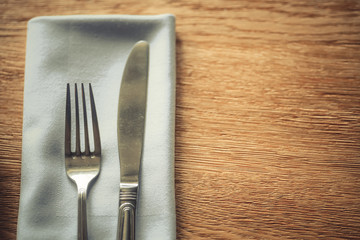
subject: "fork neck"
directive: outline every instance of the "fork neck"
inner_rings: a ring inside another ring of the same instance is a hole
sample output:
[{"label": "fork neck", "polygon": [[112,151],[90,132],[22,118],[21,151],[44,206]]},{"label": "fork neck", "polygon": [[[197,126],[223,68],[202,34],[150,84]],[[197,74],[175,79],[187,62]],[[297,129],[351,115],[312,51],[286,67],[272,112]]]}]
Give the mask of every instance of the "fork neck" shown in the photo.
[{"label": "fork neck", "polygon": [[78,240],[86,240],[88,239],[87,228],[87,217],[86,208],[87,208],[86,204],[87,192],[86,188],[78,188]]}]

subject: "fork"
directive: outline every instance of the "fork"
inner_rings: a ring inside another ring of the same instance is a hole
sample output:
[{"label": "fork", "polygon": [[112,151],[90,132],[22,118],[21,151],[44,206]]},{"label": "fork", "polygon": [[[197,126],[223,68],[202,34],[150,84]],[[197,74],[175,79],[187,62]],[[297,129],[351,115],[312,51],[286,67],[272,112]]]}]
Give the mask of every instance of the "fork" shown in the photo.
[{"label": "fork", "polygon": [[78,193],[78,240],[87,240],[87,221],[86,206],[87,190],[89,185],[98,175],[100,171],[101,151],[100,137],[97,117],[94,98],[91,84],[89,84],[90,100],[92,120],[94,143],[94,151],[90,150],[87,115],[84,89],[84,85],[81,83],[82,91],[82,99],[84,126],[83,124],[84,136],[84,143],[85,147],[84,152],[81,151],[80,136],[80,126],[79,105],[77,85],[75,83],[75,120],[76,124],[75,137],[75,152],[72,152],[71,147],[71,120],[70,85],[67,84],[66,102],[65,131],[65,165],[67,176],[77,185]]}]

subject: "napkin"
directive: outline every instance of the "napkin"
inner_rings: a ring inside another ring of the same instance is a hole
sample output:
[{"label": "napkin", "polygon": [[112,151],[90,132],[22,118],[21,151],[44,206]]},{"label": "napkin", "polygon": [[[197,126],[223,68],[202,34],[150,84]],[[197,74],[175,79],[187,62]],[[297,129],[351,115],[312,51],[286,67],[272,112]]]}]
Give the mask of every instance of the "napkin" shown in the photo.
[{"label": "napkin", "polygon": [[112,15],[102,16],[62,16],[40,17],[29,20],[28,27],[24,93],[22,164],[21,189],[18,222],[17,239],[61,239],[77,239],[77,187],[66,175],[64,159],[65,109],[66,84],[81,83],[92,84],[98,117],[102,148],[101,172],[97,179],[89,190],[87,204],[89,239],[107,240],[116,238],[118,216],[119,186],[120,176],[117,141],[117,109],[120,86],[123,72],[127,58],[133,45],[140,40],[149,41],[150,57],[146,125],[143,156],[141,169],[136,231],[137,239],[176,239],[174,179],[174,130],[175,108],[175,18],[171,14],[149,16]]}]

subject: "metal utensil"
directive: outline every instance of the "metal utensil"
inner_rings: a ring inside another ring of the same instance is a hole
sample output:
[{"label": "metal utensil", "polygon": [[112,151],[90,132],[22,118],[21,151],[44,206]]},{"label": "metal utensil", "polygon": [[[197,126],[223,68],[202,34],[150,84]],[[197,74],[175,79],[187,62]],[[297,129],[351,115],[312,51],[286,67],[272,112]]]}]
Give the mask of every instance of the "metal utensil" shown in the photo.
[{"label": "metal utensil", "polygon": [[118,145],[120,164],[120,185],[119,208],[119,215],[117,239],[126,240],[135,240],[135,224],[136,206],[139,183],[139,171],[142,154],[145,122],[147,95],[147,86],[149,58],[149,47],[148,43],[144,41],[140,41],[135,44],[128,58],[125,68],[121,85],[118,106]]},{"label": "metal utensil", "polygon": [[85,147],[84,152],[81,152],[80,141],[80,127],[79,104],[77,86],[75,83],[75,107],[76,135],[75,152],[71,152],[71,114],[70,91],[70,86],[67,84],[65,132],[65,164],[67,176],[76,183],[78,190],[78,240],[87,240],[87,223],[86,204],[87,190],[89,185],[98,175],[100,171],[101,150],[99,129],[98,124],[93,93],[91,84],[89,84],[91,112],[94,141],[94,151],[90,152],[88,127],[86,107],[84,87],[82,83],[82,100],[84,125],[83,126],[84,131]]}]

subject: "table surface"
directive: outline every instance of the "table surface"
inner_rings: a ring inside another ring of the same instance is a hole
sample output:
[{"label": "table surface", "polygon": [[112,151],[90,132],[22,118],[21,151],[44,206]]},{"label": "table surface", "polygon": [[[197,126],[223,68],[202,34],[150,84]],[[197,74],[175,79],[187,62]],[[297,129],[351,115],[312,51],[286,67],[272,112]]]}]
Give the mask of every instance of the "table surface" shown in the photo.
[{"label": "table surface", "polygon": [[16,232],[20,184],[23,97],[27,21],[32,17],[44,15],[95,14],[149,14],[172,13],[176,16],[176,39],[177,69],[175,182],[177,214],[177,239],[360,239],[360,2],[348,0],[330,1],[304,1],[264,0],[248,1],[236,0],[132,1],[99,0],[75,1],[4,0],[0,5],[2,16],[0,22],[0,109],[0,239],[16,239]]}]

